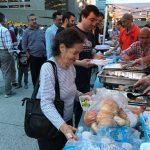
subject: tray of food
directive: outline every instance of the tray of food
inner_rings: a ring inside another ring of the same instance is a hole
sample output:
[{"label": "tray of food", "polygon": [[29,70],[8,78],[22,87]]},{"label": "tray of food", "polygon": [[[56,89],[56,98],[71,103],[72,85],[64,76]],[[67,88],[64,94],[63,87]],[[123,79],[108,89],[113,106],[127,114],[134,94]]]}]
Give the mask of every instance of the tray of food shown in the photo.
[{"label": "tray of food", "polygon": [[140,79],[144,77],[145,76],[147,75],[144,73],[138,72],[122,71],[116,70],[118,71],[104,70],[103,71],[100,75],[99,73],[99,76],[105,84],[106,83],[118,84],[123,85],[121,84],[126,85],[132,85]]},{"label": "tray of food", "polygon": [[[144,105],[148,104],[147,103],[146,99],[143,97],[145,96],[137,97],[134,99],[132,99],[128,98],[127,96],[127,92],[122,92],[122,94],[126,97],[127,97],[128,101],[128,104],[133,105],[141,105],[139,106]],[[139,95],[139,93],[132,93],[135,95]]]},{"label": "tray of food", "polygon": [[90,107],[92,102],[91,97],[92,96],[86,95],[81,95],[83,96],[79,96],[79,100],[82,108],[84,110],[82,111],[87,111],[89,107]]}]

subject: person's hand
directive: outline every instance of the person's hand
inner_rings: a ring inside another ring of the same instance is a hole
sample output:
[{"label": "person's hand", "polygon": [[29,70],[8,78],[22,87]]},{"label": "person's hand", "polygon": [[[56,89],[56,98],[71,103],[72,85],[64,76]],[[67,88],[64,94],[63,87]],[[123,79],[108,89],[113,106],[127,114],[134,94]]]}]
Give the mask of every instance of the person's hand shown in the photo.
[{"label": "person's hand", "polygon": [[143,59],[142,58],[138,58],[140,59],[136,59],[133,63],[132,66],[141,65],[143,65]]},{"label": "person's hand", "polygon": [[94,59],[105,59],[104,55],[100,54],[95,54]]},{"label": "person's hand", "polygon": [[83,95],[87,95],[92,96],[93,94],[93,92],[87,92],[82,94]]},{"label": "person's hand", "polygon": [[95,66],[95,64],[91,64],[91,59],[85,59],[81,60],[77,60],[75,64],[81,66],[85,68],[89,68]]},{"label": "person's hand", "polygon": [[64,134],[67,139],[68,140],[72,140],[70,139],[77,140],[77,137],[74,133],[77,129],[71,126],[66,124],[67,123],[63,123],[60,128],[60,131]]},{"label": "person's hand", "polygon": [[124,61],[126,62],[124,63],[128,63],[130,61],[130,57],[124,55],[120,55],[120,59]]},{"label": "person's hand", "polygon": [[143,93],[145,94],[149,94],[150,96],[150,86],[148,86],[144,91]]},{"label": "person's hand", "polygon": [[97,112],[93,110],[91,110],[87,112],[84,117],[84,122],[87,126],[91,126],[92,123],[96,122],[96,120]]},{"label": "person's hand", "polygon": [[[139,80],[134,84],[134,88],[141,88],[145,86],[146,84],[150,82],[150,75],[147,76]],[[150,87],[148,86],[144,91],[144,93],[149,93],[150,91]]]}]

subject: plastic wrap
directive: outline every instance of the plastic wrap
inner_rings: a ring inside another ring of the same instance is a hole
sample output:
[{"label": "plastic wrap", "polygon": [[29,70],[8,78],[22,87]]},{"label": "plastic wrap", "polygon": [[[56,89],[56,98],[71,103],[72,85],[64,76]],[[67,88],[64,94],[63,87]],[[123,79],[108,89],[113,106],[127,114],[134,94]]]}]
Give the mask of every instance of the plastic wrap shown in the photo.
[{"label": "plastic wrap", "polygon": [[120,126],[127,126],[134,127],[136,124],[138,119],[136,115],[131,112],[128,108],[128,101],[126,97],[121,93],[118,91],[114,91],[103,88],[102,87],[93,97],[92,95],[93,102],[89,109],[88,110],[87,114],[86,112],[84,119],[86,125],[88,121],[89,114],[91,115],[94,113],[89,113],[94,111],[97,112],[97,115],[94,123],[91,124],[91,128],[96,132],[96,130],[103,127]]}]

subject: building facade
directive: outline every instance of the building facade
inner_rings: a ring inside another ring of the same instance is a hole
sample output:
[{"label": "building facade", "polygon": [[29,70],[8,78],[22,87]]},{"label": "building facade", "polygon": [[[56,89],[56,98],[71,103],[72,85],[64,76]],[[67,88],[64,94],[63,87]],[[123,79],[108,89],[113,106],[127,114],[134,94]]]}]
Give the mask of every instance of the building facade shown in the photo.
[{"label": "building facade", "polygon": [[7,16],[7,20],[10,20],[14,22],[18,22],[27,23],[27,17],[30,13],[34,13],[37,16],[38,22],[41,25],[51,25],[52,23],[52,13],[58,10],[61,11],[66,11],[68,7],[68,5],[67,0],[0,0],[0,12],[2,12]]}]

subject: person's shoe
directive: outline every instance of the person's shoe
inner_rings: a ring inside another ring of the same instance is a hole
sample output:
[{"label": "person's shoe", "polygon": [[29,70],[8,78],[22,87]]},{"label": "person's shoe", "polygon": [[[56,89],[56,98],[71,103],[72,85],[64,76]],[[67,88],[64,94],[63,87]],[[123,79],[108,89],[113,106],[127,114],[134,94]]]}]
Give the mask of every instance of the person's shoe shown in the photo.
[{"label": "person's shoe", "polygon": [[18,85],[18,83],[12,83],[12,86],[17,87]]},{"label": "person's shoe", "polygon": [[22,85],[19,85],[15,88],[18,89],[22,87]]},{"label": "person's shoe", "polygon": [[7,98],[8,98],[16,94],[16,92],[12,92],[12,90],[9,94],[5,94],[4,97]]},{"label": "person's shoe", "polygon": [[28,85],[27,84],[23,86],[25,87],[23,88],[28,89]]}]

